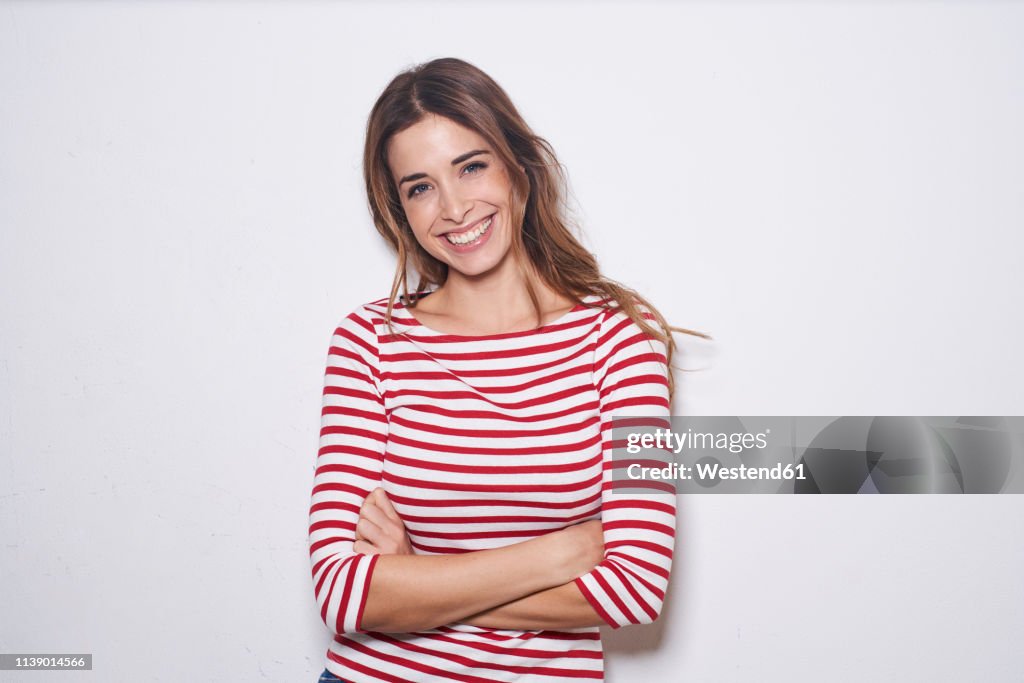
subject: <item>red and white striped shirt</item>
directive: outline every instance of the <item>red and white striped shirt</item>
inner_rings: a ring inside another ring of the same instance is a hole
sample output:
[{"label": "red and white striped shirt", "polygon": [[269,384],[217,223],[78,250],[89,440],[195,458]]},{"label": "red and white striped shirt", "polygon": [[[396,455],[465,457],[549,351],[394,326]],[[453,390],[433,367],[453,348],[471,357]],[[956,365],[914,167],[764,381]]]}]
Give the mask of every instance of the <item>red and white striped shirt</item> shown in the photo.
[{"label": "red and white striped shirt", "polygon": [[665,345],[649,337],[614,304],[592,295],[560,318],[534,331],[468,336],[443,333],[420,324],[399,301],[393,309],[394,336],[384,323],[387,299],[363,305],[343,319],[332,336],[325,377],[320,444],[312,494],[309,537],[313,582],[322,619],[335,635],[327,653],[326,667],[345,681],[523,681],[541,683],[604,679],[600,629],[530,630],[491,629],[456,623],[413,633],[395,634],[362,631],[360,623],[377,557],[353,552],[355,526],[364,497],[381,485],[404,522],[416,554],[462,553],[513,544],[590,519],[602,519],[605,544],[604,561],[574,582],[597,613],[612,627],[652,622],[661,610],[669,577],[675,529],[675,496],[671,493],[629,495],[611,491],[611,417],[616,416],[669,416]]}]

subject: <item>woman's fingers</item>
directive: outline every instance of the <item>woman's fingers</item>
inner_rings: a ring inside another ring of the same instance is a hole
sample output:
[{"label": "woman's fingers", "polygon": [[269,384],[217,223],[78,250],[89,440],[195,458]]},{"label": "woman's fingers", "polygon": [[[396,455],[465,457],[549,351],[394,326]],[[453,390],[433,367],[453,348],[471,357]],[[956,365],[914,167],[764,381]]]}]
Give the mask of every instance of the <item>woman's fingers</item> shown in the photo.
[{"label": "woman's fingers", "polygon": [[366,541],[376,546],[386,539],[386,535],[383,530],[362,513],[356,525],[356,530],[359,540]]},{"label": "woman's fingers", "polygon": [[[359,520],[367,518],[372,520],[374,518],[367,514],[368,508],[375,507],[374,496],[375,491],[371,491],[371,493],[365,497],[361,506]],[[356,528],[355,540],[365,540],[364,536],[360,533],[358,522]]]},{"label": "woman's fingers", "polygon": [[353,546],[353,550],[357,553],[368,555],[376,555],[380,553],[375,546],[365,541],[356,541]]},{"label": "woman's fingers", "polygon": [[389,517],[385,513],[381,508],[375,505],[366,505],[361,509],[360,518],[368,520],[384,531],[389,533],[395,525],[394,521]]},{"label": "woman's fingers", "polygon": [[401,524],[404,529],[404,524],[388,498],[383,488],[378,488],[371,493],[374,498],[377,506],[393,521]]},{"label": "woman's fingers", "polygon": [[355,528],[355,535],[354,540],[357,541],[365,540],[360,532],[358,523],[363,517],[363,510],[361,507],[360,511],[360,515],[357,521]]},{"label": "woman's fingers", "polygon": [[[388,498],[383,488],[378,487],[369,494],[364,501],[360,514],[368,517],[383,529],[388,527],[387,521],[396,527],[395,535],[405,532],[405,526],[403,521]],[[386,520],[374,515],[379,511],[386,519]]]},{"label": "woman's fingers", "polygon": [[411,543],[403,521],[388,499],[382,487],[378,487],[368,494],[362,504],[356,527],[356,540],[369,542],[379,554],[413,554]]},{"label": "woman's fingers", "polygon": [[401,520],[395,521],[384,512],[378,505],[367,505],[362,510],[360,520],[373,524],[379,530],[379,534],[372,537],[367,536],[368,540],[372,541],[382,554],[411,554],[411,547],[407,532]]}]

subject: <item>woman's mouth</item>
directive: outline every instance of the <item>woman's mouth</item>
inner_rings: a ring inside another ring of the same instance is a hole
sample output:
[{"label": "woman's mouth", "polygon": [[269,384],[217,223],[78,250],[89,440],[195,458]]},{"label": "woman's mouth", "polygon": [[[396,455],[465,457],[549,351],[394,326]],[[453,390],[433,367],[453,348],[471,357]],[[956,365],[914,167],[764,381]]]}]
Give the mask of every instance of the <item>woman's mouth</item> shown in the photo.
[{"label": "woman's mouth", "polygon": [[459,251],[466,250],[477,246],[483,243],[488,234],[495,215],[492,215],[482,221],[475,227],[469,230],[459,233],[446,233],[444,236],[445,240]]}]

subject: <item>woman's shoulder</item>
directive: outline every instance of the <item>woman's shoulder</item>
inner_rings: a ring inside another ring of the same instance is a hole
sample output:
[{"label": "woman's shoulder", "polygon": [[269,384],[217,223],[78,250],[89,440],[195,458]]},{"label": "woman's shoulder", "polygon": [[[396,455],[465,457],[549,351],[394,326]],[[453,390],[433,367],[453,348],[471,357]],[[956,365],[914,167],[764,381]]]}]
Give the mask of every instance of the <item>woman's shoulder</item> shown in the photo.
[{"label": "woman's shoulder", "polygon": [[[584,305],[602,310],[602,320],[603,326],[613,326],[627,320],[633,320],[617,299],[594,294],[583,298]],[[649,306],[637,298],[633,298],[631,303],[642,318],[649,321],[655,321],[656,317]]]},{"label": "woman's shoulder", "polygon": [[388,311],[390,297],[385,296],[360,304],[343,315],[341,326],[350,328],[357,327],[368,335],[382,335],[387,336],[391,334],[390,330],[404,330],[418,326],[416,319],[407,313],[407,307],[400,298],[396,299],[391,308],[390,315],[391,328],[388,330]]},{"label": "woman's shoulder", "polygon": [[[371,300],[358,305],[351,309],[345,312],[344,317],[355,317],[361,319],[368,320],[376,318],[382,318],[386,315],[389,301],[389,297],[385,296],[380,298]],[[397,298],[394,304],[393,311],[397,311],[405,308],[404,304]]]},{"label": "woman's shoulder", "polygon": [[382,320],[386,312],[388,299],[386,297],[382,299],[377,299],[358,305],[353,308],[342,309],[337,326],[339,330],[347,330],[353,332],[362,332],[369,333],[374,331],[377,326]]}]

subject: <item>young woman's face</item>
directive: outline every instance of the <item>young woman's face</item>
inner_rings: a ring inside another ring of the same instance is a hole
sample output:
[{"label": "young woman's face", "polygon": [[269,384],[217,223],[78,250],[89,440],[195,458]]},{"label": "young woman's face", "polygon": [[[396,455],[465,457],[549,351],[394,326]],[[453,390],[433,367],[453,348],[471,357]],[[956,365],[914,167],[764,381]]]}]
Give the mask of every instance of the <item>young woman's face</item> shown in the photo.
[{"label": "young woman's face", "polygon": [[514,266],[509,257],[512,230],[509,209],[512,186],[504,165],[480,135],[444,117],[430,115],[394,136],[388,147],[388,160],[406,216],[416,238],[425,250],[451,268],[468,277],[483,275]]}]

